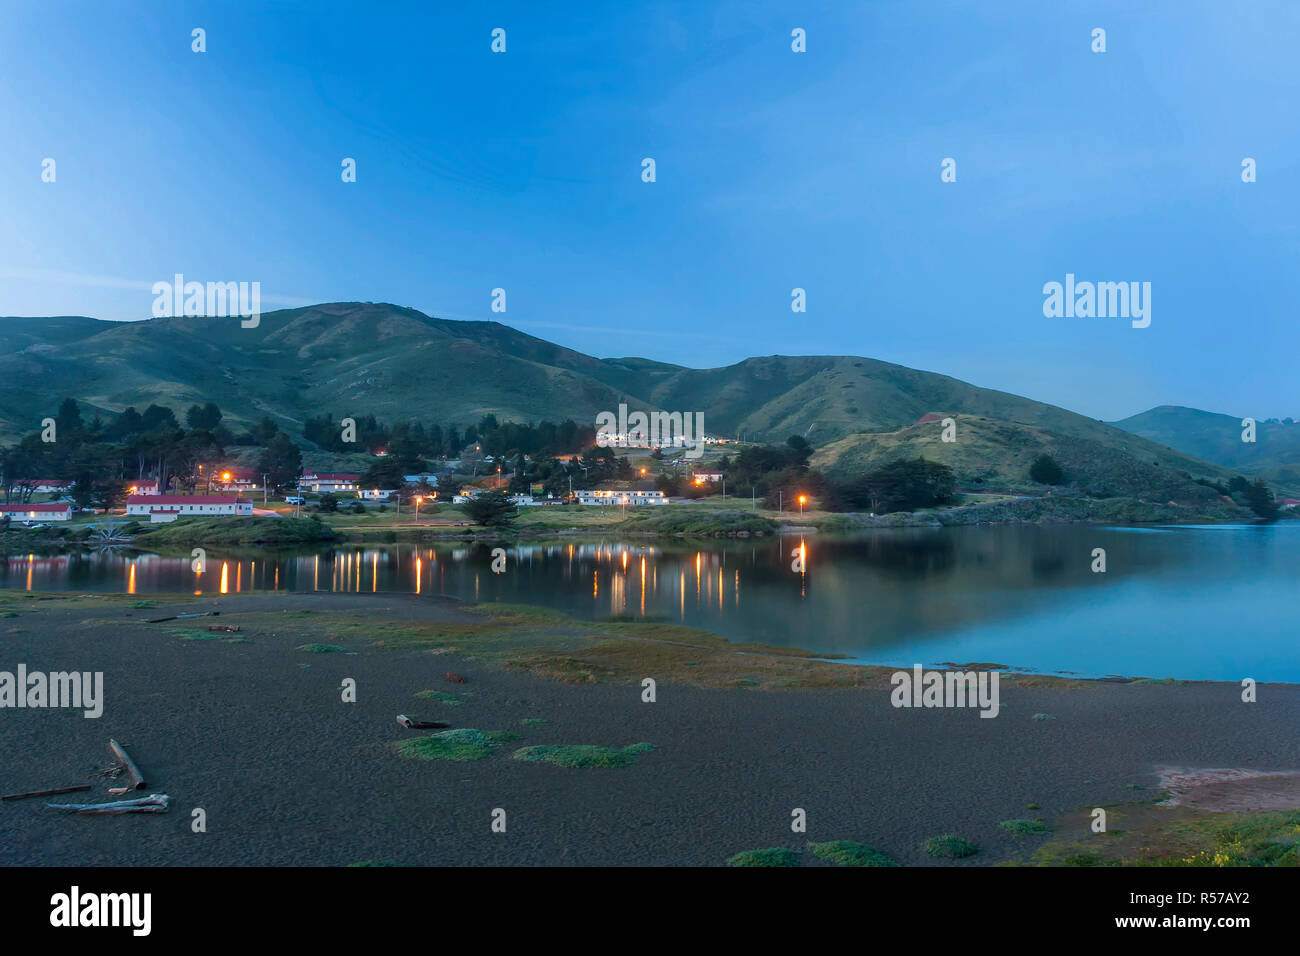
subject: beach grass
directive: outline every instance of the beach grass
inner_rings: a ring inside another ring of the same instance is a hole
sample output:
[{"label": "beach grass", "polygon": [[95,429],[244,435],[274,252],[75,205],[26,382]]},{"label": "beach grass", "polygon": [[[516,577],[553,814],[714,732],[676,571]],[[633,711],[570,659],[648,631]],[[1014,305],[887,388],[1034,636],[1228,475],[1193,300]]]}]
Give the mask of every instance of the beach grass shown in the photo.
[{"label": "beach grass", "polygon": [[959,859],[971,856],[978,852],[978,847],[971,842],[951,834],[944,834],[927,839],[925,846],[925,850],[930,857],[953,859]]},{"label": "beach grass", "polygon": [[1058,829],[1091,834],[1082,840],[1056,839],[1041,845],[1029,860],[1030,865],[1050,866],[1245,867],[1300,867],[1300,810],[1241,812],[1218,812],[1183,806],[1163,807],[1150,803],[1130,803],[1108,808],[1106,832],[1090,833],[1091,809],[1068,816]]},{"label": "beach grass", "polygon": [[1017,836],[1042,835],[1050,834],[1051,830],[1044,821],[1037,819],[1018,818],[1001,821],[998,828]]},{"label": "beach grass", "polygon": [[874,847],[856,841],[841,840],[817,843],[809,843],[809,848],[814,855],[820,859],[840,866],[857,867],[894,867],[899,865],[896,861]]},{"label": "beach grass", "polygon": [[561,767],[580,768],[611,768],[627,766],[636,762],[639,755],[654,749],[650,743],[638,743],[621,748],[610,748],[592,745],[538,745],[521,748],[514,752],[513,757],[518,760],[550,763]]},{"label": "beach grass", "polygon": [[429,760],[470,761],[490,757],[500,744],[519,736],[505,731],[492,731],[486,732],[469,728],[458,728],[443,731],[427,736],[412,738],[398,742],[395,747],[399,755],[412,759]]},{"label": "beach grass", "polygon": [[800,865],[798,853],[788,849],[773,847],[755,850],[743,851],[734,855],[727,859],[726,864],[731,867],[791,867]]},{"label": "beach grass", "polygon": [[435,701],[450,706],[459,706],[464,702],[457,696],[447,692],[435,690],[426,690],[415,693],[415,697],[421,699]]}]

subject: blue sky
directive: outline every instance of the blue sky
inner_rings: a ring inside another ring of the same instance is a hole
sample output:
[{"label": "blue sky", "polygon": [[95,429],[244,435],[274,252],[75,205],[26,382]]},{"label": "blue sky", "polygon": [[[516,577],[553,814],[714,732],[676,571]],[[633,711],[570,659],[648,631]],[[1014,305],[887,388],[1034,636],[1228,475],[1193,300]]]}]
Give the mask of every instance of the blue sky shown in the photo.
[{"label": "blue sky", "polygon": [[[602,357],[637,355],[704,368],[763,354],[858,354],[952,375],[1111,420],[1160,404],[1185,404],[1244,416],[1300,415],[1295,369],[1300,250],[1299,3],[902,1],[897,3],[544,3],[3,2],[0,20],[0,314],[147,318],[156,280],[260,281],[264,309],[322,301],[384,300],[446,317],[492,319]],[[1070,272],[1082,280],[1152,282],[1152,325],[1136,330],[1124,319],[1044,318],[1042,285]],[[790,312],[791,288],[807,289],[808,313]],[[492,288],[507,289],[508,313],[490,312]],[[507,30],[507,53],[490,52],[492,28]],[[340,181],[342,158],[357,159],[357,183]],[[1258,161],[1258,182],[1241,182],[1242,158]],[[191,52],[191,28],[206,29],[207,53]],[[957,183],[939,181],[944,157],[957,160]],[[806,29],[808,52],[790,51],[792,28]],[[642,158],[657,160],[657,183],[641,182]],[[1092,28],[1106,29],[1107,53],[1091,52]],[[41,182],[43,158],[56,159],[57,182]]]}]

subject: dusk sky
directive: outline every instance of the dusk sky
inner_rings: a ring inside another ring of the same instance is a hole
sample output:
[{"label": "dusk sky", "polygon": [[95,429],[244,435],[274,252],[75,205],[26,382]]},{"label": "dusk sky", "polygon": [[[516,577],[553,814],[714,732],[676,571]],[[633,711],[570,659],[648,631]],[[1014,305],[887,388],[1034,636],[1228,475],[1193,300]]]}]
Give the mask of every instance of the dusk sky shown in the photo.
[{"label": "dusk sky", "polygon": [[[939,372],[1113,420],[1165,403],[1259,417],[1300,415],[1295,304],[1300,300],[1299,4],[1292,2],[890,2],[582,3],[102,3],[3,1],[0,16],[0,315],[148,318],[158,280],[260,281],[263,311],[330,300],[386,301],[450,318],[491,319],[600,357],[636,355],[703,368],[769,354],[856,354]],[[1042,285],[1070,273],[1081,280],[1151,282],[1151,327],[1135,330],[1125,318],[1044,318]],[[492,288],[507,289],[508,313],[490,312]],[[792,288],[807,289],[807,314],[791,313]],[[807,53],[791,52],[791,29],[807,30]],[[343,158],[356,158],[357,182],[340,181]],[[507,52],[491,52],[491,30],[506,29]],[[643,157],[657,161],[657,182],[641,182]],[[957,182],[940,182],[944,158],[956,159]],[[194,27],[206,29],[206,53],[190,51]],[[1257,161],[1258,182],[1242,182],[1243,158]],[[1106,29],[1106,53],[1091,51],[1095,27]],[[43,159],[56,160],[56,182],[42,182]]]}]

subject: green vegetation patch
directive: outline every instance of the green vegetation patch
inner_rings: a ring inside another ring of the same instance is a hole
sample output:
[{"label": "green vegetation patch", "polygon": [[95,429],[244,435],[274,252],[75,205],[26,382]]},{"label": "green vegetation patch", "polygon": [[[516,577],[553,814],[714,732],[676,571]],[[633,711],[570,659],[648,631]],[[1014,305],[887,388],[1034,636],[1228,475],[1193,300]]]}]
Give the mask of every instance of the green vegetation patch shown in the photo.
[{"label": "green vegetation patch", "polygon": [[971,856],[978,852],[978,847],[973,843],[964,839],[951,834],[944,834],[927,839],[925,849],[928,855],[937,858],[959,859]]},{"label": "green vegetation patch", "polygon": [[896,861],[874,847],[854,841],[843,840],[809,844],[809,849],[818,858],[841,866],[864,867],[893,867],[899,865]]},{"label": "green vegetation patch", "polygon": [[1153,685],[1176,686],[1183,686],[1189,683],[1185,680],[1180,680],[1169,677],[1161,679],[1143,678],[1137,678],[1128,682],[1133,685]]},{"label": "green vegetation patch", "polygon": [[397,742],[396,748],[399,755],[412,759],[431,760],[470,761],[488,758],[501,743],[513,739],[517,739],[517,735],[504,731],[494,731],[486,732],[469,728],[460,728],[442,731],[429,736],[413,738]]},{"label": "green vegetation patch", "polygon": [[642,742],[619,748],[610,748],[591,745],[539,745],[520,748],[514,752],[513,757],[519,760],[551,763],[561,767],[582,768],[592,767],[609,768],[626,766],[635,763],[640,754],[653,750],[652,744]]},{"label": "green vegetation patch", "polygon": [[1051,834],[1051,830],[1042,819],[1029,819],[1022,818],[1005,820],[999,823],[1000,829],[1018,836]]},{"label": "green vegetation patch", "polygon": [[800,865],[798,854],[791,850],[783,848],[773,847],[755,850],[743,851],[732,856],[725,862],[729,867],[792,867]]},{"label": "green vegetation patch", "polygon": [[[1108,810],[1108,831],[1079,840],[1058,839],[1046,842],[1031,856],[1032,865],[1053,866],[1256,867],[1300,867],[1300,810],[1249,812],[1217,812],[1182,806],[1172,808],[1131,802]],[[1088,833],[1089,813],[1081,811],[1062,823],[1062,831]]]},{"label": "green vegetation patch", "polygon": [[133,539],[135,543],[153,549],[194,545],[220,546],[259,545],[288,546],[337,540],[342,536],[323,522],[307,518],[231,517],[183,518],[159,528],[143,532]]},{"label": "green vegetation patch", "polygon": [[313,653],[320,653],[343,652],[346,648],[336,645],[317,643],[308,643],[296,646],[295,650]]},{"label": "green vegetation patch", "polygon": [[446,692],[435,690],[425,690],[416,693],[414,696],[421,699],[436,701],[451,706],[460,706],[463,702],[457,695]]},{"label": "green vegetation patch", "polygon": [[674,506],[663,508],[647,508],[629,516],[618,524],[619,529],[632,533],[733,536],[768,535],[780,529],[776,522],[749,511],[705,511]]}]

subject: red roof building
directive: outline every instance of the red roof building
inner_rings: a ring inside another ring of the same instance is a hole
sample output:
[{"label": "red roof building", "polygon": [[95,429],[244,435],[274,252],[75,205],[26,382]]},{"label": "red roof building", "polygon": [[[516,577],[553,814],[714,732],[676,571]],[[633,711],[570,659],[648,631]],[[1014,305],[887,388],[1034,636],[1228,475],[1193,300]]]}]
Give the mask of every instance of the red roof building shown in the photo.
[{"label": "red roof building", "polygon": [[251,500],[232,495],[147,495],[135,494],[128,497],[126,503],[126,515],[135,517],[154,516],[200,516],[204,517],[225,516],[252,516],[253,504]]},{"label": "red roof building", "polygon": [[69,520],[72,512],[71,505],[66,503],[14,503],[16,504],[0,505],[0,517],[8,517],[13,520]]}]

